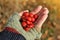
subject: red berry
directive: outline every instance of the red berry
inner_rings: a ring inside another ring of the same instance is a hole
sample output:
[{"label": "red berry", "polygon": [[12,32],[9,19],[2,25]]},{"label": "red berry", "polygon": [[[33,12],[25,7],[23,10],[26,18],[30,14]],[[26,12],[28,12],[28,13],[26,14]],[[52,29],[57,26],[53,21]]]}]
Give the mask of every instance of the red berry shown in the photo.
[{"label": "red berry", "polygon": [[28,15],[31,17],[33,17],[33,14],[31,13]]},{"label": "red berry", "polygon": [[31,24],[26,27],[33,28],[34,26],[34,24]]},{"label": "red berry", "polygon": [[31,28],[26,27],[25,29],[24,27],[25,31],[29,31]]},{"label": "red berry", "polygon": [[31,18],[32,22],[35,22],[35,18]]},{"label": "red berry", "polygon": [[22,22],[22,26],[25,27],[27,26],[27,23],[26,22]]},{"label": "red berry", "polygon": [[21,17],[22,23],[22,27],[27,31],[29,31],[32,27],[33,29],[34,25],[33,22],[35,22],[35,20],[37,17],[36,13],[35,15],[31,13],[29,14],[28,12],[24,12],[22,18]]},{"label": "red berry", "polygon": [[31,24],[33,23],[29,21],[25,21],[28,23],[26,24]]},{"label": "red berry", "polygon": [[28,12],[24,12],[23,15],[24,16],[28,16],[30,14]]},{"label": "red berry", "polygon": [[24,17],[26,16],[22,16],[22,19],[26,18]]},{"label": "red berry", "polygon": [[34,16],[35,19],[38,17],[36,13]]},{"label": "red berry", "polygon": [[23,21],[26,21],[25,15],[24,17],[23,15],[21,20]]},{"label": "red berry", "polygon": [[27,17],[25,18],[29,21],[31,21],[31,17]]}]

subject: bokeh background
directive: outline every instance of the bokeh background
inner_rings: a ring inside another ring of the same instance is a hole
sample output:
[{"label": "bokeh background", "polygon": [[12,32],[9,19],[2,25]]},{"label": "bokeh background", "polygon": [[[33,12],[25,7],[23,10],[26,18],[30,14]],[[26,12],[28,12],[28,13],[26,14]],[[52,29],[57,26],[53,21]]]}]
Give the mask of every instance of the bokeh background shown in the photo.
[{"label": "bokeh background", "polygon": [[19,12],[27,9],[31,11],[36,7],[39,5],[41,5],[47,7],[49,10],[49,17],[48,18],[43,25],[42,28],[41,32],[43,33],[42,38],[41,36],[41,40],[60,40],[60,0],[0,0],[0,32],[4,29],[4,25],[5,25],[7,21],[10,16],[11,15],[15,12]]}]

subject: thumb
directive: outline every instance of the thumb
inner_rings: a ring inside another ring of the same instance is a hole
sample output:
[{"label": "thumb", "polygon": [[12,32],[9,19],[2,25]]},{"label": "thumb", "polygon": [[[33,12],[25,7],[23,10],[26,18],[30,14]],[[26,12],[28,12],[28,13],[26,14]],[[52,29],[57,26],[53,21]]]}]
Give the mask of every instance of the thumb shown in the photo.
[{"label": "thumb", "polygon": [[20,19],[21,17],[22,16],[24,12],[28,12],[30,11],[26,10],[19,13]]}]

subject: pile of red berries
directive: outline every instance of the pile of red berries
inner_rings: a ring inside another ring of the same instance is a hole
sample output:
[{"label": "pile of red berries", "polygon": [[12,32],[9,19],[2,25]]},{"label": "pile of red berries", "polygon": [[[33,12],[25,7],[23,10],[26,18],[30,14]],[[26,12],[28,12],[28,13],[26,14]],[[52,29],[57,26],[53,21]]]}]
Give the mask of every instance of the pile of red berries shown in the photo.
[{"label": "pile of red berries", "polygon": [[24,30],[28,31],[32,28],[34,27],[34,23],[36,20],[38,16],[35,14],[27,12],[24,12],[22,16],[20,21],[21,21],[22,26],[24,29]]}]

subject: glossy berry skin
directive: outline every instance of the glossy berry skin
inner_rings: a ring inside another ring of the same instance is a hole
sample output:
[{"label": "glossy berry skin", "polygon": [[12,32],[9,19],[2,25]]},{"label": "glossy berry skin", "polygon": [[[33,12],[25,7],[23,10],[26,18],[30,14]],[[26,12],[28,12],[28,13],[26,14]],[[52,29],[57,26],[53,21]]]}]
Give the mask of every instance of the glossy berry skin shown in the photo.
[{"label": "glossy berry skin", "polygon": [[29,21],[31,21],[31,17],[27,17],[25,18]]},{"label": "glossy berry skin", "polygon": [[29,31],[31,28],[26,27],[25,29],[24,27],[25,31]]},{"label": "glossy berry skin", "polygon": [[24,12],[23,15],[24,16],[26,17],[30,15],[29,14],[28,12]]},{"label": "glossy berry skin", "polygon": [[34,26],[34,24],[31,24],[26,27],[30,28],[33,28]]},{"label": "glossy berry skin", "polygon": [[21,20],[24,21],[26,21],[25,16],[22,16]]},{"label": "glossy berry skin", "polygon": [[29,17],[33,17],[34,15],[31,13],[29,13]]},{"label": "glossy berry skin", "polygon": [[26,18],[24,17],[26,16],[22,16],[22,19]]},{"label": "glossy berry skin", "polygon": [[27,23],[26,22],[22,22],[22,26],[25,27],[27,26]]},{"label": "glossy berry skin", "polygon": [[38,17],[36,13],[34,16],[35,19]]},{"label": "glossy berry skin", "polygon": [[31,18],[31,21],[34,22],[35,22],[35,18]]},{"label": "glossy berry skin", "polygon": [[33,23],[29,21],[25,21],[28,23],[26,24],[31,24]]}]

